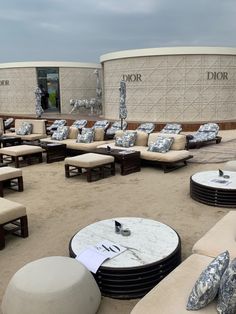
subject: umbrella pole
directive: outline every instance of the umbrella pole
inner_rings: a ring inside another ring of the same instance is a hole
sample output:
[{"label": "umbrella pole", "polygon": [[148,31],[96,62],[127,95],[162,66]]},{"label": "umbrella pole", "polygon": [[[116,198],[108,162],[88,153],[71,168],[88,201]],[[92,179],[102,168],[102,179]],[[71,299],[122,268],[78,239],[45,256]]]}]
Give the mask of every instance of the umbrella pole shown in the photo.
[{"label": "umbrella pole", "polygon": [[121,118],[121,130],[123,130],[123,118]]}]

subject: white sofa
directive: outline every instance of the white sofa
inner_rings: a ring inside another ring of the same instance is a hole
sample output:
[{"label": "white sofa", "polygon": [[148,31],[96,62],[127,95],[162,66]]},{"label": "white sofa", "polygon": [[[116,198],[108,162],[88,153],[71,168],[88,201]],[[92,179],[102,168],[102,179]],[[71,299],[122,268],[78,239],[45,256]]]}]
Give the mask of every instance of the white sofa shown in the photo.
[{"label": "white sofa", "polygon": [[76,142],[79,130],[77,128],[73,127],[69,127],[69,133],[67,139],[61,141],[55,140],[50,136],[50,137],[43,138],[39,141],[43,143],[52,142],[57,142],[62,143],[67,145],[67,151],[68,155],[77,155],[86,152],[90,152],[98,146],[104,144],[110,143],[112,141],[108,140],[104,140],[104,129],[100,128],[95,128],[95,134],[94,141],[90,143],[80,143]]},{"label": "white sofa", "polygon": [[33,128],[32,129],[32,133],[28,135],[17,135],[16,131],[14,132],[8,132],[3,135],[6,136],[14,136],[19,137],[24,141],[33,141],[41,139],[46,137],[46,120],[32,119],[15,119],[15,130],[19,129],[21,127],[22,123],[23,122],[27,122],[31,124],[32,124]]},{"label": "white sofa", "polygon": [[[230,211],[221,219],[200,239],[195,243],[192,250],[193,254],[192,254],[159,283],[137,303],[131,312],[131,314],[141,314],[145,313],[152,314],[170,314],[179,313],[183,314],[192,312],[186,310],[187,299],[196,281],[201,273],[213,259],[221,253],[227,250],[229,251],[230,257],[233,260],[236,256],[236,244],[235,240],[236,234],[235,228],[236,222],[236,211]],[[204,308],[200,309],[195,313],[206,314],[217,314],[216,303],[214,300]]]},{"label": "white sofa", "polygon": [[[134,146],[128,148],[120,147],[116,146],[114,141],[109,144],[112,149],[127,149],[131,150],[140,151],[141,160],[153,165],[161,165],[164,171],[167,172],[181,167],[187,165],[187,160],[193,157],[189,152],[189,151],[185,149],[186,145],[186,136],[181,134],[172,134],[152,133],[148,134],[144,132],[137,131],[137,137]],[[152,143],[156,142],[158,136],[173,137],[174,141],[169,151],[165,153],[161,153],[148,151],[148,146]],[[117,131],[115,136],[118,137],[122,136],[125,131]],[[107,145],[101,145],[100,147],[106,147]]]}]

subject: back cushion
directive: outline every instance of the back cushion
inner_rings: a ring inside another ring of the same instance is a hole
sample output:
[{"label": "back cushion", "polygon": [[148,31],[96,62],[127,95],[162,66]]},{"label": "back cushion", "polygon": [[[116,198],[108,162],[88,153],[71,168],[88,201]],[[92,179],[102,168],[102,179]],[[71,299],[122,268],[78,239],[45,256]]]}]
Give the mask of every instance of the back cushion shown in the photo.
[{"label": "back cushion", "polygon": [[[145,132],[140,131],[136,131],[137,135],[136,140],[134,145],[137,146],[147,146],[148,140],[148,134]],[[125,132],[134,132],[134,130],[128,130],[124,131],[122,130],[117,130],[115,134],[115,138],[120,137],[122,137],[124,133]]]},{"label": "back cushion", "polygon": [[[184,150],[186,146],[186,137],[185,135],[175,134],[171,134],[171,138],[172,136],[174,139],[173,145],[172,143],[170,150]],[[152,133],[149,135],[148,142],[148,146],[152,143],[156,142],[158,136],[160,136],[165,137],[163,136],[169,137],[170,135],[169,134],[161,133]]]},{"label": "back cushion", "polygon": [[102,128],[95,128],[94,141],[103,141],[104,139],[104,129]]},{"label": "back cushion", "polygon": [[37,134],[46,134],[46,127],[45,120],[27,119],[15,119],[15,129],[21,128],[20,127],[22,123],[22,122],[26,122],[31,123],[33,127],[32,132],[32,133]]},{"label": "back cushion", "polygon": [[74,127],[69,127],[69,133],[67,138],[70,139],[77,139],[78,134],[79,132],[78,128]]},{"label": "back cushion", "polygon": [[141,131],[137,131],[137,135],[135,143],[136,146],[147,146],[148,140],[148,133]]}]

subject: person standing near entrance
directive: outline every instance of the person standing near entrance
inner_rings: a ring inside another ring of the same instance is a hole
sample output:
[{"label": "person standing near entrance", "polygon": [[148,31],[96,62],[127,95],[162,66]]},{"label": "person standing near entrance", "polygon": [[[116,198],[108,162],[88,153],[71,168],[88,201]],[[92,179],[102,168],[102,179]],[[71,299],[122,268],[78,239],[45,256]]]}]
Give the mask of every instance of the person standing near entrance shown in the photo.
[{"label": "person standing near entrance", "polygon": [[48,109],[48,101],[49,95],[45,88],[44,88],[42,84],[40,84],[39,87],[41,91],[41,105],[44,110],[47,109]]}]

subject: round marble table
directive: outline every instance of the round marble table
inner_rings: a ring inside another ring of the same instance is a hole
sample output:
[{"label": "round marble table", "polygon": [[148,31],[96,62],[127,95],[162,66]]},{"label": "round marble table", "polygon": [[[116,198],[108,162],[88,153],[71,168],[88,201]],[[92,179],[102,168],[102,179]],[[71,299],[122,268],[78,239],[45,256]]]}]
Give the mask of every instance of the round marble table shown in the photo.
[{"label": "round marble table", "polygon": [[[170,227],[160,222],[148,219],[132,217],[120,217],[116,218],[100,221],[87,226],[74,235],[71,240],[69,246],[70,256],[74,258],[89,246],[95,245],[103,240],[107,240],[120,245],[128,249],[119,255],[111,259],[105,261],[94,275],[102,294],[113,298],[126,299],[139,298],[143,296],[178,265],[181,261],[181,243],[179,235]],[[121,223],[123,228],[128,228],[131,232],[131,236],[125,236],[115,233],[115,220]]]},{"label": "round marble table", "polygon": [[209,171],[199,172],[190,177],[190,194],[193,199],[202,203],[213,206],[234,208],[236,205],[236,172],[228,171],[224,171],[225,176],[219,176],[219,170],[215,171]]}]

